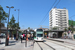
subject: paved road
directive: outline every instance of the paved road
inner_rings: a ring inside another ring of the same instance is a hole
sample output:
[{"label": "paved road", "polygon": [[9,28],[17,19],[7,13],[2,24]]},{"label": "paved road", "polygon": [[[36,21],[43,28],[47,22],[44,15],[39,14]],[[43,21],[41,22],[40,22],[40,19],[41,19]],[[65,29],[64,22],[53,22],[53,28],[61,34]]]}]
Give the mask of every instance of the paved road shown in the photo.
[{"label": "paved road", "polygon": [[[46,39],[45,39],[44,43],[42,42],[38,42],[39,44],[43,49],[44,50],[50,50],[52,49],[47,46],[48,45],[50,46],[56,50],[73,50],[74,49],[75,50],[75,46],[70,45],[66,45],[66,43],[63,43],[59,42]],[[35,49],[40,50],[42,49],[38,46],[37,41],[34,45],[34,50],[37,50]],[[47,45],[43,44],[46,43]]]},{"label": "paved road", "polygon": [[[41,50],[37,43],[34,43],[34,48],[33,45],[33,41],[27,41],[27,47],[25,47],[25,41],[24,39],[22,44],[20,40],[18,41],[13,40],[9,39],[9,46],[5,46],[5,45],[4,41],[5,43],[5,39],[1,39],[3,43],[3,44],[0,44],[0,50]],[[70,50],[75,49],[75,46],[72,46],[72,44],[70,45],[65,43],[61,43],[59,42],[46,39],[45,40],[43,44],[43,42],[38,42],[43,49],[44,50],[51,50],[51,48],[44,44],[45,42],[47,44],[56,50]]]},{"label": "paved road", "polygon": [[43,49],[44,50],[53,50],[53,49],[42,42],[38,42],[38,43]]},{"label": "paved road", "polygon": [[44,42],[51,46],[57,50],[70,50],[74,49],[74,47],[67,45],[64,44],[66,43],[63,43],[55,41],[50,40],[46,40],[46,42]]}]

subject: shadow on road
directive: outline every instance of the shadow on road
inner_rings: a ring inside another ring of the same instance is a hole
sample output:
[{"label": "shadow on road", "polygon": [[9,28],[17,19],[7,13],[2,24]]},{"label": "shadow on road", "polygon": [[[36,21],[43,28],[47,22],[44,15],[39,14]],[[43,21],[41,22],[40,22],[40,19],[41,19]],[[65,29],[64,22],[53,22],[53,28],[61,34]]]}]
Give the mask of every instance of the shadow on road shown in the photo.
[{"label": "shadow on road", "polygon": [[0,49],[1,50],[6,50],[4,49]]},{"label": "shadow on road", "polygon": [[9,41],[9,43],[14,43],[18,41],[16,41]]},{"label": "shadow on road", "polygon": [[46,42],[46,40],[43,40],[43,42]]},{"label": "shadow on road", "polygon": [[3,43],[0,43],[0,45],[5,44],[5,42],[1,42]]},{"label": "shadow on road", "polygon": [[17,44],[10,44],[7,46],[12,46]]}]

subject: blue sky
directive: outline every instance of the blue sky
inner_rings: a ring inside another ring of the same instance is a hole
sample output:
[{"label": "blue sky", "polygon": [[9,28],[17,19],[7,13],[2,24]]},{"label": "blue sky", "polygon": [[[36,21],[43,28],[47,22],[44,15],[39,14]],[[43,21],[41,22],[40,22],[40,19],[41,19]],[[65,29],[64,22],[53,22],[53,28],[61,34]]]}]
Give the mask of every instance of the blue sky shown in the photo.
[{"label": "blue sky", "polygon": [[[7,13],[9,12],[9,9],[8,8],[6,8],[6,6],[9,6],[9,7],[14,6],[14,8],[10,10],[10,19],[12,17],[13,14],[17,23],[18,22],[18,11],[14,11],[14,9],[20,9],[20,13],[19,13],[19,22],[20,22],[20,27],[21,27],[21,29],[25,29],[25,28],[31,27],[31,28],[37,28],[37,27],[41,27],[39,25],[49,26],[49,13],[46,12],[49,12],[49,10],[51,10],[50,8],[51,8],[52,5],[55,2],[55,0],[0,0],[0,4],[3,7],[4,10]],[[75,7],[74,7],[75,6],[75,0],[60,0],[59,4],[55,7],[60,8],[62,9],[65,8],[68,9],[68,14],[69,14],[69,17],[73,16],[73,15],[75,15]],[[75,20],[75,16],[74,17],[72,17],[73,20]],[[46,19],[44,17],[46,15],[47,17]],[[42,20],[44,18],[45,21],[44,22]],[[42,24],[39,23],[42,21]],[[59,0],[57,0],[56,4]],[[5,24],[5,27],[7,24]],[[53,6],[54,7],[54,6]],[[47,15],[46,14],[47,14]],[[69,18],[70,19],[70,18]]]}]

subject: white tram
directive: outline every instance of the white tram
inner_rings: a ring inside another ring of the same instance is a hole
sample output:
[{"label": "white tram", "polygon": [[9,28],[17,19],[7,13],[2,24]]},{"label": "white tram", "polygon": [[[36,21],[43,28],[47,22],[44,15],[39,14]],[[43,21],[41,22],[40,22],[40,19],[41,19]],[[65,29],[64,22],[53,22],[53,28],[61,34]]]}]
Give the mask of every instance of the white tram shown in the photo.
[{"label": "white tram", "polygon": [[36,38],[35,36],[34,41],[43,41],[44,33],[43,34],[43,29],[37,29],[36,32]]}]

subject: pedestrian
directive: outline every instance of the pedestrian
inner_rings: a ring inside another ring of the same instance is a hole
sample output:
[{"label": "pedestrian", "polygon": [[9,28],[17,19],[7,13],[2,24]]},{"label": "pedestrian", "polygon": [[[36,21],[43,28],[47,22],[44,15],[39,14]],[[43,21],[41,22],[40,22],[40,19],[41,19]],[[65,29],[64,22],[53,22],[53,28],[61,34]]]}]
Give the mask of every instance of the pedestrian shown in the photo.
[{"label": "pedestrian", "polygon": [[30,39],[30,34],[27,34],[29,41]]},{"label": "pedestrian", "polygon": [[25,39],[25,34],[23,34],[23,39]]},{"label": "pedestrian", "polygon": [[16,34],[14,34],[14,39],[16,39]]},{"label": "pedestrian", "polygon": [[21,38],[21,42],[22,44],[23,37],[23,33],[20,37]]}]

